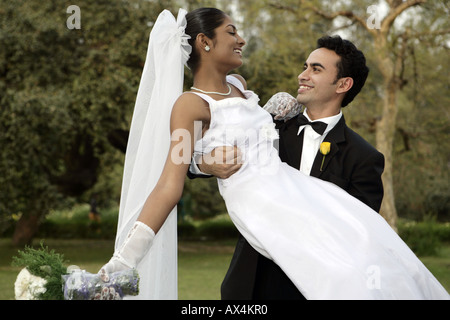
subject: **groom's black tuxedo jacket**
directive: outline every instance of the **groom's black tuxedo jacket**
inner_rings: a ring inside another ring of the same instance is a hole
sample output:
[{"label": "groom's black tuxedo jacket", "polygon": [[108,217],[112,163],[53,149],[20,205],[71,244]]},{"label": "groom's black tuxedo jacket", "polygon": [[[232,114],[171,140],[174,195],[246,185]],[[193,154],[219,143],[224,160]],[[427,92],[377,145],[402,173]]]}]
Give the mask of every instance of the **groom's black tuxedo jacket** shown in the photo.
[{"label": "groom's black tuxedo jacket", "polygon": [[[324,140],[331,143],[331,151],[325,158],[322,171],[320,171],[323,157],[318,150],[310,175],[334,183],[378,212],[380,208],[383,195],[383,187],[381,179],[381,175],[384,169],[384,156],[345,124],[345,120],[343,116],[336,125],[327,135]],[[278,266],[255,251],[241,235],[227,274],[222,284],[221,293],[223,299],[299,299],[303,298],[296,288]],[[285,122],[281,121],[275,121],[280,136],[279,145],[279,154],[282,161],[295,168],[299,169],[303,142],[303,132],[297,136],[299,127],[297,123],[297,116]]]}]

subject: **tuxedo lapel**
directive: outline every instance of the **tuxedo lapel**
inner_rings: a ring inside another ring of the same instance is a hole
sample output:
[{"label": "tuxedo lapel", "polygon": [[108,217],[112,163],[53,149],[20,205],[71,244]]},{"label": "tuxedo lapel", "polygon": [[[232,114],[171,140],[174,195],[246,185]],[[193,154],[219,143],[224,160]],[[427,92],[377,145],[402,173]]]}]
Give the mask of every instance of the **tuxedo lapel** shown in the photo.
[{"label": "tuxedo lapel", "polygon": [[[324,160],[324,155],[321,154],[319,149],[316,155],[310,175],[316,177],[320,177],[326,170],[330,162],[333,158],[335,154],[339,151],[339,143],[345,141],[345,137],[344,132],[345,126],[346,126],[344,117],[343,115],[336,125],[326,136],[323,142],[330,142],[331,145],[329,154],[326,155]],[[321,165],[323,160],[323,166]]]},{"label": "tuxedo lapel", "polygon": [[303,143],[303,129],[299,136],[298,133],[297,116],[285,122],[276,122],[276,127],[279,131],[280,137],[280,147],[279,154],[282,161],[285,162],[292,167],[299,169],[300,165]]}]

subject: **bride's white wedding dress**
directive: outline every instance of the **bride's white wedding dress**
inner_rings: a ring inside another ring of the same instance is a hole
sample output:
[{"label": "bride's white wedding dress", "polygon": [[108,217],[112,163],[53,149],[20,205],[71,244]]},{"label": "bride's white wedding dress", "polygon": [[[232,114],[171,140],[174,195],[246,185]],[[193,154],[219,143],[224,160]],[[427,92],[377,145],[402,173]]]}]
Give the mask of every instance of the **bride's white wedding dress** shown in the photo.
[{"label": "bride's white wedding dress", "polygon": [[307,299],[449,299],[449,294],[379,214],[335,185],[306,175],[280,161],[277,150],[272,145],[277,136],[271,116],[258,105],[259,97],[251,91],[244,90],[241,83],[235,77],[227,76],[228,81],[242,91],[246,98],[228,98],[217,101],[204,94],[196,93],[210,104],[211,116],[210,128],[194,147],[194,153],[209,153],[215,146],[236,145],[243,151],[244,163],[241,169],[228,179],[218,180],[220,192],[224,199],[230,216],[241,233],[258,252],[277,263]]}]

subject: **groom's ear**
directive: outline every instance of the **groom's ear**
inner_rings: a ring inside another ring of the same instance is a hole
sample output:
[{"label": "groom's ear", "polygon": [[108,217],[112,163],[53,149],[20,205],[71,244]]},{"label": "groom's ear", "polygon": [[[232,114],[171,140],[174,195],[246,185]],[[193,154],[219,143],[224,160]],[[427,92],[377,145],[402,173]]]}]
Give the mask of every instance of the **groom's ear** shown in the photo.
[{"label": "groom's ear", "polygon": [[338,81],[336,89],[336,93],[344,93],[348,91],[352,88],[353,84],[353,79],[350,77],[343,77],[345,78],[340,78]]}]

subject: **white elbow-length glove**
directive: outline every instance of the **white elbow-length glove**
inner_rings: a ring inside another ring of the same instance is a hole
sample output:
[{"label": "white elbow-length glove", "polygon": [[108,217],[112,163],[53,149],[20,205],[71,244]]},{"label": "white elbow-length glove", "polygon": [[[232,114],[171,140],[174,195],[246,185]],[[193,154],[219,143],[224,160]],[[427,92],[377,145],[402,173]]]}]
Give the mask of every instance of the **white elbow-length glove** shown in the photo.
[{"label": "white elbow-length glove", "polygon": [[274,119],[277,120],[282,120],[286,121],[292,118],[300,113],[302,106],[293,96],[285,92],[279,92],[271,97],[268,101],[264,106],[263,109],[275,116]]},{"label": "white elbow-length glove", "polygon": [[122,245],[113,255],[109,262],[102,267],[98,273],[103,281],[108,282],[109,280],[109,274],[119,271],[126,270],[132,268],[136,268],[138,264],[147,253],[151,246],[156,233],[148,226],[144,223],[137,221],[128,234],[127,237]]}]

